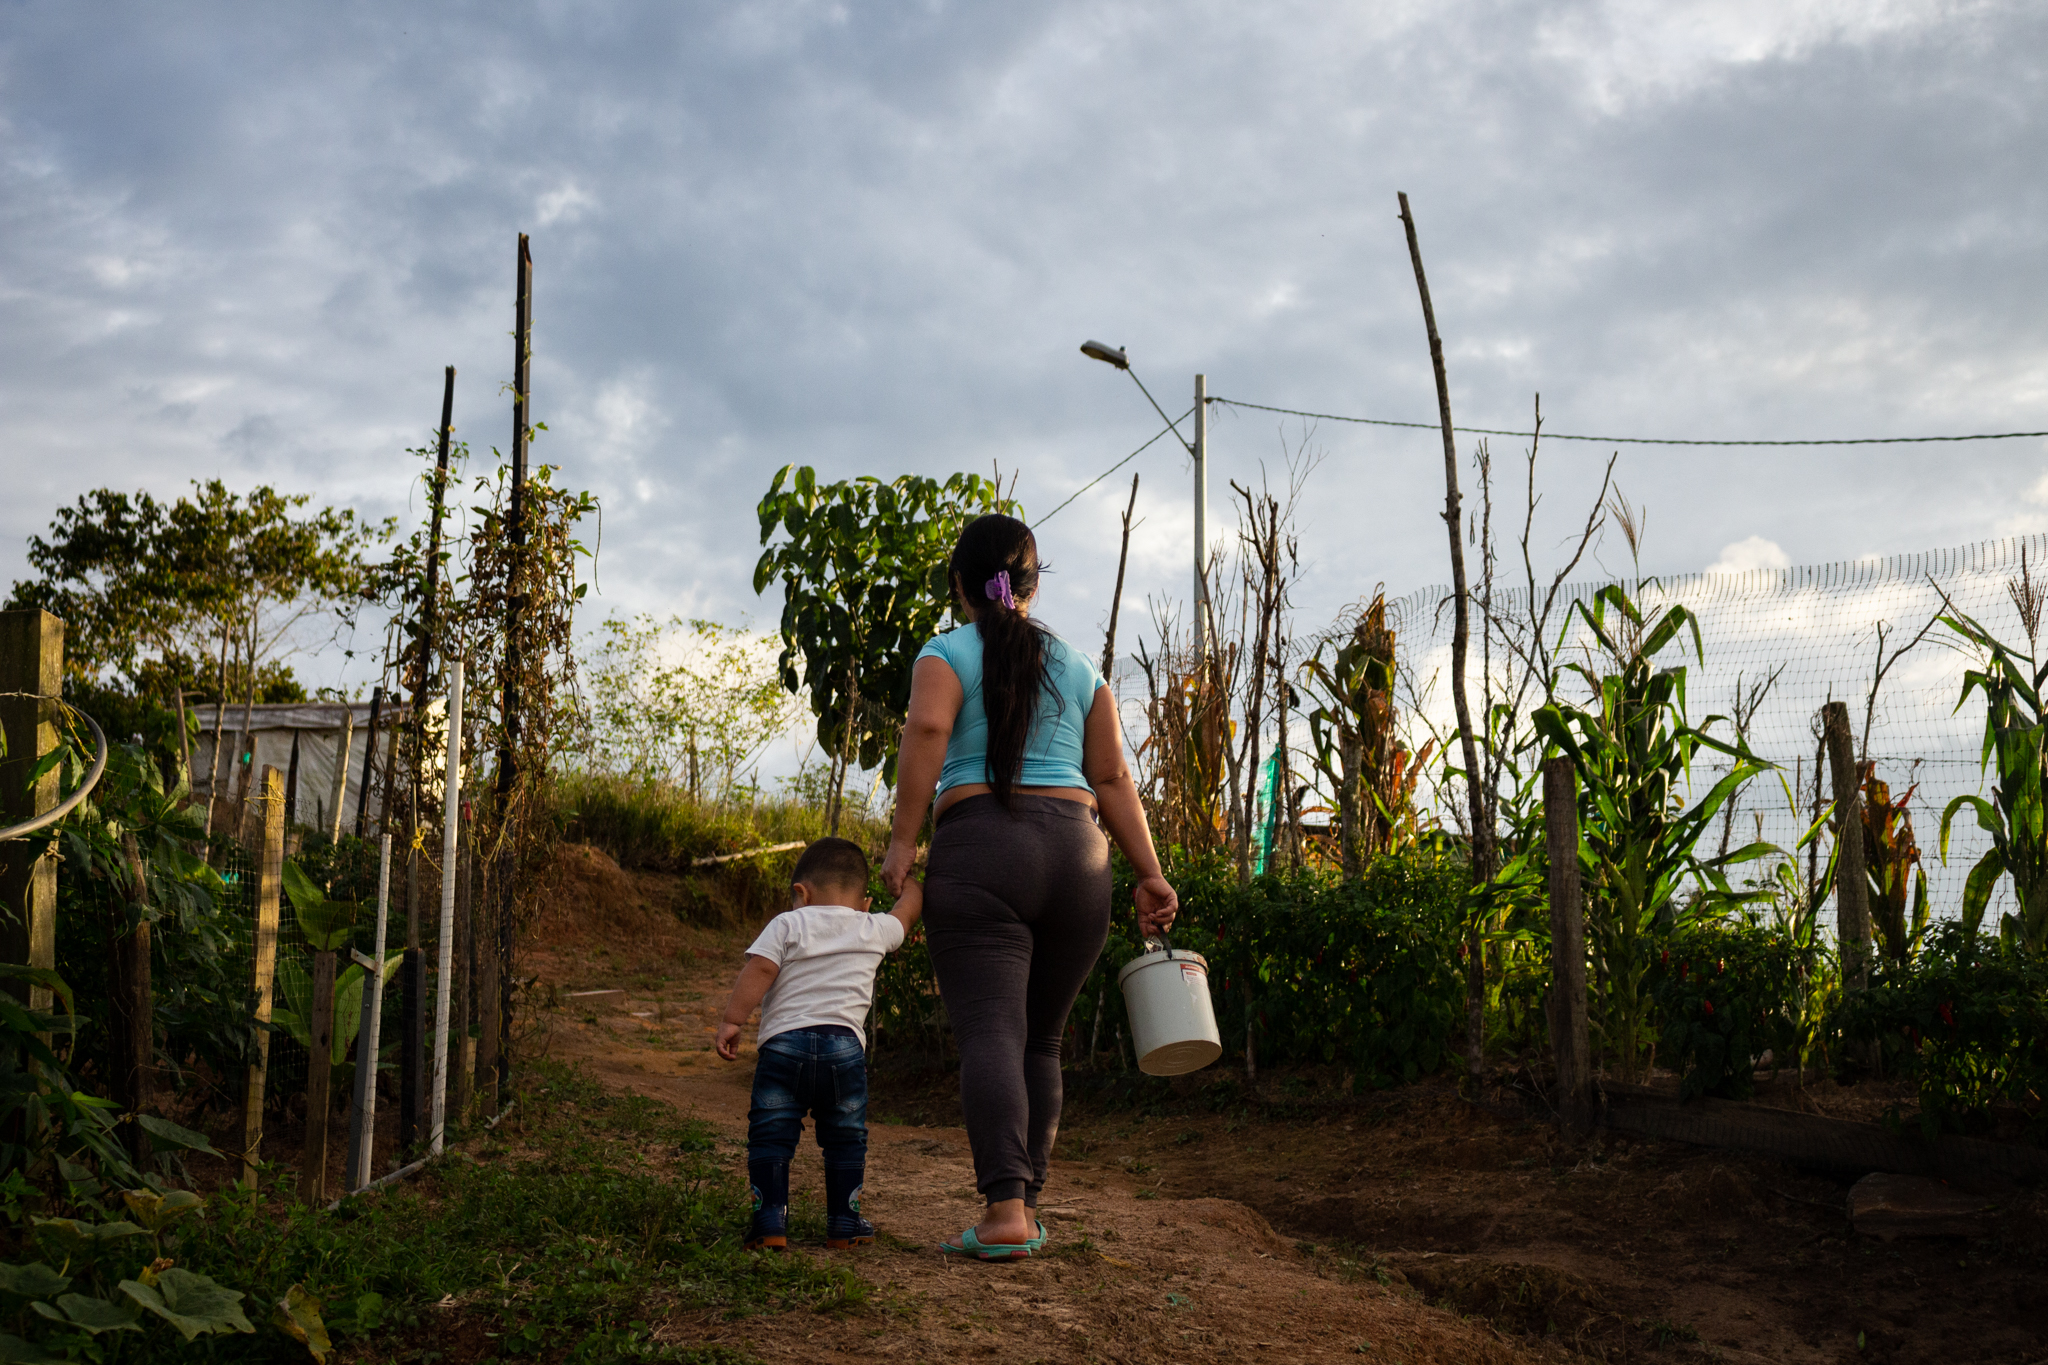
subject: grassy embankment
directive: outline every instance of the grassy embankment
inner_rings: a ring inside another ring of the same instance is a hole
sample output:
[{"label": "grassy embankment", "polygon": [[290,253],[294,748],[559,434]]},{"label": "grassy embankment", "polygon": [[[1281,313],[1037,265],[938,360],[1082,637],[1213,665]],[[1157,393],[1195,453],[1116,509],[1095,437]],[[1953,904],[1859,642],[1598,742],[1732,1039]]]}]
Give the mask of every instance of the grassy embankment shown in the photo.
[{"label": "grassy embankment", "polygon": [[[857,1275],[801,1257],[765,1256],[740,1250],[747,1201],[744,1184],[706,1126],[642,1096],[608,1093],[576,1071],[539,1061],[524,1069],[525,1083],[508,1120],[410,1182],[350,1201],[337,1216],[229,1188],[213,1196],[206,1218],[184,1235],[178,1262],[249,1293],[253,1317],[295,1282],[319,1297],[337,1345],[381,1359],[429,1346],[442,1358],[485,1360],[541,1356],[566,1362],[659,1361],[682,1365],[746,1365],[748,1357],[729,1348],[662,1347],[653,1336],[662,1319],[685,1315],[743,1316],[772,1311],[860,1311],[870,1289]],[[214,1338],[218,1358],[276,1358],[278,1338],[267,1330],[254,1337]],[[796,1214],[819,1225],[807,1231],[823,1237],[821,1211],[799,1207]]]}]

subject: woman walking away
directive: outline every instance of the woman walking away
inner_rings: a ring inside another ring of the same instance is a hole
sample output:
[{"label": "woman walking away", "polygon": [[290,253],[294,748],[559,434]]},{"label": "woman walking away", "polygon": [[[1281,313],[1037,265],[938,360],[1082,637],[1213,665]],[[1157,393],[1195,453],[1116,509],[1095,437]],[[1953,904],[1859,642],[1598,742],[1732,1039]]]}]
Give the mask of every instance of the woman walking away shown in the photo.
[{"label": "woman walking away", "polygon": [[987,514],[964,527],[949,563],[953,596],[968,624],[931,640],[917,658],[900,754],[898,799],[883,878],[893,893],[910,875],[918,833],[937,793],[935,828],[925,881],[925,919],[931,959],[961,1055],[961,1096],[985,1218],[941,1249],[986,1260],[1021,1259],[1042,1246],[1045,1234],[1034,1213],[1047,1175],[1062,1103],[1061,1042],[1069,1010],[1106,943],[1112,893],[1106,829],[1139,874],[1136,898],[1140,930],[1156,934],[1172,924],[1177,896],[1164,878],[1123,749],[1114,695],[1087,657],[1027,616],[1041,568],[1031,530],[1013,517]]}]

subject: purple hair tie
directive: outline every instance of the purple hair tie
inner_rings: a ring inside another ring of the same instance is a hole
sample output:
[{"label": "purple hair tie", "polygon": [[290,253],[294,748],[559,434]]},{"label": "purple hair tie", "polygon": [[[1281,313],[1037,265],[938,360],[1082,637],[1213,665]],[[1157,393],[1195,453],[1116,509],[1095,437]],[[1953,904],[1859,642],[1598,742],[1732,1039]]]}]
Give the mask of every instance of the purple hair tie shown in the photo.
[{"label": "purple hair tie", "polygon": [[1005,609],[1014,610],[1018,607],[1012,591],[1010,576],[1007,570],[998,572],[985,586],[985,595],[991,602],[999,602]]}]

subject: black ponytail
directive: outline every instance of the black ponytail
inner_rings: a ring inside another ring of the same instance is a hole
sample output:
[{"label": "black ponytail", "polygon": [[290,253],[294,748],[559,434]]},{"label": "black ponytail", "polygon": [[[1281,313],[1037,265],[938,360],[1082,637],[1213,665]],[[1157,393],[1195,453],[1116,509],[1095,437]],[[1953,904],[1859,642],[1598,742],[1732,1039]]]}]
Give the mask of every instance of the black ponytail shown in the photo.
[{"label": "black ponytail", "polygon": [[1028,618],[1021,605],[1035,593],[1041,568],[1032,531],[1019,520],[1005,515],[991,514],[973,519],[962,531],[950,561],[951,577],[960,596],[974,611],[983,649],[983,701],[988,724],[987,780],[1000,801],[1007,805],[1022,762],[1042,687],[1049,687],[1044,629]]}]

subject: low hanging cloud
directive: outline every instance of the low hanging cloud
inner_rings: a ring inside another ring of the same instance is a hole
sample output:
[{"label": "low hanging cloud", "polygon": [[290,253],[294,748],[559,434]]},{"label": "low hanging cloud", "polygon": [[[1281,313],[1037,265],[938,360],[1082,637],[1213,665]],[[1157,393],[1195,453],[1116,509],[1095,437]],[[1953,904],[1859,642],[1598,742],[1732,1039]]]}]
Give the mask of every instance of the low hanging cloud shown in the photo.
[{"label": "low hanging cloud", "polygon": [[1791,557],[1777,543],[1758,535],[1753,535],[1724,546],[1715,562],[1709,565],[1704,572],[1710,575],[1736,575],[1762,570],[1781,570],[1791,567]]}]

